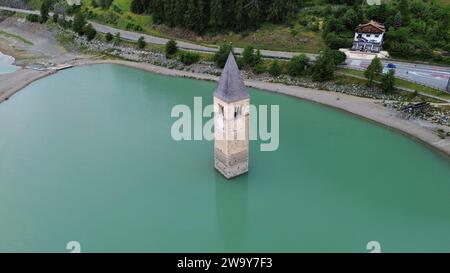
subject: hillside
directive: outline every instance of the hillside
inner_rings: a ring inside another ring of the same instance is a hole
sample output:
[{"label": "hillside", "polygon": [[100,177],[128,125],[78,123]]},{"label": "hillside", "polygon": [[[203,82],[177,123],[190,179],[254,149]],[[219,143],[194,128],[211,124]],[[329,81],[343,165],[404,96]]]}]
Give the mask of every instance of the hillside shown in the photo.
[{"label": "hillside", "polygon": [[116,26],[123,29],[136,31],[164,37],[171,37],[183,40],[190,40],[198,43],[213,44],[232,43],[237,46],[244,47],[251,44],[257,48],[266,49],[290,51],[300,51],[316,53],[325,48],[325,46],[318,27],[313,29],[298,18],[290,21],[289,24],[277,24],[268,22],[261,24],[259,28],[252,30],[237,31],[229,30],[224,32],[207,30],[201,35],[192,30],[181,27],[170,27],[164,24],[154,24],[152,14],[146,14],[140,15],[132,13],[130,10],[132,0],[114,0],[108,9],[103,9],[100,7],[94,7],[91,0],[82,0],[83,4],[83,10],[89,19]]},{"label": "hillside", "polygon": [[[215,44],[232,43],[240,48],[250,44],[257,48],[288,51],[298,51],[314,53],[320,52],[327,46],[333,48],[350,47],[355,27],[372,19],[385,24],[387,31],[384,47],[396,58],[450,63],[450,36],[449,32],[450,20],[450,0],[393,0],[385,1],[379,6],[371,6],[358,4],[363,0],[307,0],[298,2],[296,12],[276,22],[272,15],[263,14],[265,17],[250,26],[242,25],[237,18],[242,18],[238,10],[228,15],[231,19],[220,28],[213,27],[218,24],[210,20],[204,21],[200,33],[197,26],[201,17],[200,3],[206,2],[210,5],[225,0],[193,0],[189,1],[175,0],[160,1],[138,0],[82,0],[82,11],[88,19],[115,26],[119,28],[160,36],[188,40],[204,44]],[[189,17],[189,8],[178,10],[174,3],[195,3],[197,16]],[[248,22],[252,11],[244,4],[244,21]],[[27,0],[30,7],[37,8],[43,0]],[[274,2],[266,0],[234,0],[238,3],[249,1],[253,3]],[[164,14],[154,12],[162,5],[166,9]],[[135,7],[136,3],[141,3],[140,9]],[[150,3],[162,3],[152,7]],[[290,0],[275,0],[282,3]],[[212,12],[212,6],[207,10]],[[227,8],[222,12],[229,12]]]}]

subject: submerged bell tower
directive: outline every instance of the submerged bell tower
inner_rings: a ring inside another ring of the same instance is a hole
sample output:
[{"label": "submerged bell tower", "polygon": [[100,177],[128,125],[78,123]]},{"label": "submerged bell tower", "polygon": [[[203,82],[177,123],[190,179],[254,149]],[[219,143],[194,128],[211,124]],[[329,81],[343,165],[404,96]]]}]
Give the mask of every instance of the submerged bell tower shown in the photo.
[{"label": "submerged bell tower", "polygon": [[215,168],[228,179],[235,177],[248,172],[249,160],[249,109],[250,99],[240,72],[232,53],[230,53],[218,84],[218,86],[214,94],[214,126],[215,148]]}]

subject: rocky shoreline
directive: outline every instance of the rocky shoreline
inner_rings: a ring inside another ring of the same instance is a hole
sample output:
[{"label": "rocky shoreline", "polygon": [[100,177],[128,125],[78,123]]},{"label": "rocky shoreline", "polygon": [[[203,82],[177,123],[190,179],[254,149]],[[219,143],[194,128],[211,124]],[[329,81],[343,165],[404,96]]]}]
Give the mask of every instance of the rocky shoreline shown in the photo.
[{"label": "rocky shoreline", "polygon": [[[334,82],[320,83],[313,82],[306,78],[292,78],[285,76],[274,78],[267,74],[256,75],[247,71],[243,71],[246,86],[296,97],[334,107],[355,115],[359,116],[405,133],[445,154],[450,157],[450,137],[442,138],[442,130],[446,134],[450,129],[449,125],[433,123],[426,120],[415,120],[402,118],[396,109],[390,106],[386,101],[398,102],[401,96],[397,94],[391,94],[387,95],[380,92],[374,92],[370,89],[361,85],[345,85]],[[98,41],[89,42],[83,38],[75,37],[72,43],[81,50],[75,55],[79,57],[63,63],[75,66],[97,64],[116,64],[123,65],[169,76],[185,77],[203,80],[216,80],[221,71],[215,67],[213,63],[205,61],[187,66],[176,60],[166,58],[163,53],[146,51],[141,50],[131,47]],[[9,79],[14,78],[14,85],[9,81],[2,81],[0,75],[0,90],[8,89],[6,93],[2,94],[3,99],[7,99],[16,92],[33,81],[53,73],[55,67],[46,71],[37,71],[30,69],[23,69],[9,75]],[[48,65],[52,65],[52,59],[48,59]],[[82,53],[91,53],[84,57]],[[34,73],[33,78],[28,73]],[[436,114],[431,119],[436,119]]]},{"label": "rocky shoreline", "polygon": [[[75,37],[74,43],[77,48],[82,48],[92,54],[105,54],[130,61],[145,63],[172,69],[216,76],[220,75],[221,70],[216,67],[213,62],[203,61],[190,65],[185,65],[176,59],[166,57],[163,53],[144,50],[122,45],[116,45],[112,42],[105,42],[97,40],[89,41],[86,38],[75,35],[69,31]],[[271,83],[278,83],[293,86],[297,86],[327,91],[345,94],[354,96],[379,100],[381,104],[391,109],[400,109],[402,105],[416,101],[421,102],[420,97],[409,99],[403,95],[397,93],[389,94],[384,93],[378,88],[371,88],[361,84],[341,84],[337,81],[332,81],[320,83],[312,81],[309,77],[302,77],[294,78],[287,75],[281,75],[277,77],[272,77],[269,73],[255,74],[252,71],[242,70],[243,76],[245,80],[253,80]],[[439,125],[450,126],[450,109],[443,109],[434,105],[421,114],[408,117],[411,118],[422,119]],[[386,103],[386,101],[390,102],[394,101],[397,103]]]}]

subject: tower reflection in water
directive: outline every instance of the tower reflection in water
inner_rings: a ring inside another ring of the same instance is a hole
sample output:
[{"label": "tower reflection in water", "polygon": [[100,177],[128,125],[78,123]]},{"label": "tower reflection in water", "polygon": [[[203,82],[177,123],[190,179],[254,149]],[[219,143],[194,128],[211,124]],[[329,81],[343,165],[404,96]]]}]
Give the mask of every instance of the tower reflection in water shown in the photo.
[{"label": "tower reflection in water", "polygon": [[231,180],[227,180],[218,172],[216,172],[215,179],[216,207],[216,213],[218,230],[222,239],[222,242],[225,248],[224,251],[231,250],[235,251],[243,247],[242,242],[246,236],[247,228],[248,206],[248,174],[242,175]]}]

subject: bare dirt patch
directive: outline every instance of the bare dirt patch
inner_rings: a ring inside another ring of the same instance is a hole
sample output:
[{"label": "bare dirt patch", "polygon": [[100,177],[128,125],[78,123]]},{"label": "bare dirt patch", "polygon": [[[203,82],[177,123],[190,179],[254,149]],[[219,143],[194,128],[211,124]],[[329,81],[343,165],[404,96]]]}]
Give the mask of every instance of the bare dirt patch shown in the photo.
[{"label": "bare dirt patch", "polygon": [[63,48],[54,37],[54,31],[50,30],[47,26],[36,23],[30,23],[23,18],[13,17],[8,17],[0,23],[0,29],[3,31],[0,34],[0,51],[1,51],[16,58],[16,63],[20,65],[25,65],[34,62],[42,62],[47,63],[51,62],[56,63],[62,63],[67,61],[76,57],[77,56]]}]

